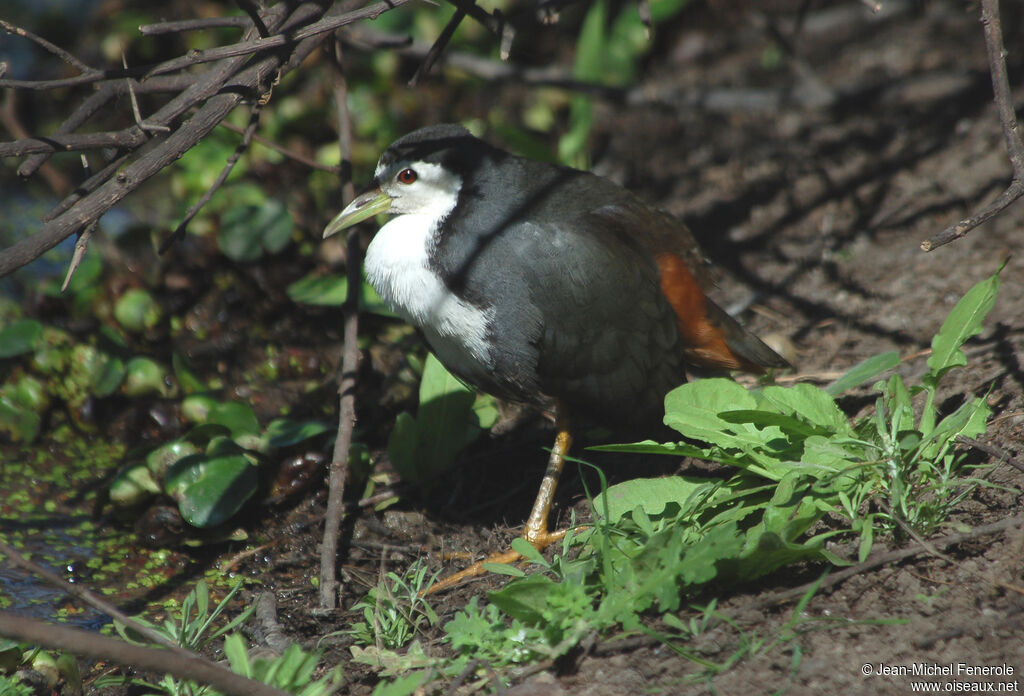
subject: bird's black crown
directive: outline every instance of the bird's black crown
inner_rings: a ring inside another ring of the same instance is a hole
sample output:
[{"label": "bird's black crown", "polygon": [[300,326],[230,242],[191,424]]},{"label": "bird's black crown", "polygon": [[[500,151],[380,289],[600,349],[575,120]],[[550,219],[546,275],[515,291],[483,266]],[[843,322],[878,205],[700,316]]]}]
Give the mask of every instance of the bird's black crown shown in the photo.
[{"label": "bird's black crown", "polygon": [[448,170],[464,176],[478,169],[485,159],[497,159],[506,153],[475,137],[463,126],[456,124],[438,124],[419,129],[402,137],[387,148],[380,158],[380,164],[383,168],[402,161],[412,162],[419,161],[439,164]]}]

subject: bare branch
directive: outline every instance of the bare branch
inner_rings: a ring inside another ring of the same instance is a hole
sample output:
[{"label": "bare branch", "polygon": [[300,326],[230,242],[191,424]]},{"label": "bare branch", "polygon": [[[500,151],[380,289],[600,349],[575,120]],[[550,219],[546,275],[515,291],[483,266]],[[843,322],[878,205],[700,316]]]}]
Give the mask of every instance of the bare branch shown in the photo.
[{"label": "bare branch", "polygon": [[[252,141],[276,152],[309,168],[337,175],[341,173],[340,167],[323,164],[306,156],[305,155],[259,135],[253,134]],[[217,125],[240,135],[245,133],[246,129],[241,128],[228,121],[224,121]]]},{"label": "bare branch", "polygon": [[0,635],[16,640],[99,660],[108,660],[137,669],[170,674],[182,679],[200,682],[232,696],[289,696],[286,692],[234,673],[228,669],[196,655],[183,656],[168,650],[134,645],[93,632],[21,617],[0,610]]},{"label": "bare branch", "polygon": [[135,126],[116,132],[43,136],[35,136],[7,143],[0,143],[0,158],[24,156],[28,154],[100,149],[106,147],[135,148],[146,142],[150,138],[141,128]]},{"label": "bare branch", "polygon": [[9,562],[39,576],[45,581],[118,621],[152,642],[161,645],[182,656],[190,657],[191,653],[178,645],[173,641],[157,631],[127,616],[116,607],[83,587],[68,582],[56,574],[28,559],[6,542],[0,541],[0,550]]},{"label": "bare branch", "polygon": [[465,13],[478,22],[496,36],[502,37],[505,23],[504,18],[498,9],[492,14],[480,7],[472,0],[449,0],[454,6]]},{"label": "bare branch", "polygon": [[420,65],[408,83],[412,87],[418,85],[421,80],[431,69],[450,41],[455,31],[466,15],[466,11],[459,7],[428,51]]},{"label": "bare branch", "polygon": [[164,253],[178,240],[184,235],[188,224],[195,216],[211,199],[216,191],[221,187],[243,154],[247,150],[259,121],[259,114],[262,108],[261,102],[258,101],[253,105],[248,126],[244,131],[242,139],[237,146],[213,184],[186,213],[183,219],[172,233],[164,240],[159,249],[160,254]]},{"label": "bare branch", "polygon": [[86,64],[65,50],[55,45],[43,38],[25,29],[12,24],[0,18],[0,28],[3,28],[6,32],[17,35],[30,40],[38,45],[42,48],[74,67],[83,73],[91,73],[96,72],[94,68]]},{"label": "bare branch", "polygon": [[1024,194],[1024,143],[1021,139],[1008,78],[998,4],[998,0],[981,0],[982,10],[981,20],[984,31],[995,100],[1013,172],[1012,181],[1003,193],[979,212],[942,231],[921,243],[921,249],[927,252],[956,240],[1004,210]]},{"label": "bare branch", "polygon": [[[344,510],[344,490],[356,417],[355,388],[359,357],[358,336],[358,307],[362,282],[361,275],[362,252],[357,228],[353,228],[348,234],[346,248],[346,272],[348,283],[344,306],[344,342],[339,389],[340,396],[338,429],[329,472],[329,490],[323,541],[321,545],[320,609],[328,610],[337,607],[336,576],[337,542]],[[338,138],[342,158],[341,175],[343,204],[354,198],[354,189],[351,179],[352,126],[347,104],[347,84],[344,73],[340,68],[342,58],[340,43],[334,42],[337,72],[334,88],[335,103],[338,119]]]},{"label": "bare branch", "polygon": [[[113,146],[121,150],[116,158],[78,187],[46,216],[45,223],[37,233],[16,243],[0,254],[0,277],[36,258],[71,234],[79,233],[146,180],[182,156],[246,98],[257,98],[284,73],[296,68],[326,38],[329,31],[362,19],[375,17],[410,0],[384,0],[350,12],[335,10],[330,16],[322,17],[323,7],[313,3],[298,5],[288,16],[289,5],[283,2],[266,10],[263,16],[275,46],[288,45],[291,52],[271,51],[256,57],[249,54],[227,57],[205,72],[179,76],[174,79],[185,78],[188,86],[146,120],[146,124],[175,127],[174,132],[153,141],[138,125],[117,132],[93,134],[57,133],[0,145],[0,157]],[[93,114],[111,97],[105,91],[104,96],[88,99],[60,130],[70,131]],[[118,77],[121,87],[100,87],[119,93],[127,90],[123,78],[134,76],[141,68],[104,72]],[[263,50],[272,44],[253,39],[254,29],[250,28],[240,45]],[[149,78],[138,84],[140,92],[152,81],[164,78]],[[178,122],[189,109],[195,111],[187,122]],[[148,143],[147,149],[141,155],[138,147]],[[37,166],[37,159],[26,165]]]},{"label": "bare branch", "polygon": [[248,28],[251,24],[249,17],[235,16],[228,17],[213,17],[188,20],[172,21],[143,25],[138,26],[140,33],[145,36],[149,36],[192,31],[199,31],[214,28],[232,27],[237,28]]},{"label": "bare branch", "polygon": [[[68,78],[41,81],[0,79],[0,87],[37,90],[50,90],[85,85],[108,79],[120,79],[132,77],[148,78],[210,62],[241,56],[247,56],[280,48],[335,30],[356,21],[375,18],[384,12],[408,3],[412,0],[384,0],[354,11],[333,16],[308,25],[290,34],[278,34],[267,37],[243,41],[235,44],[206,50],[194,50],[183,56],[150,66],[117,70],[94,70],[90,73]],[[310,10],[310,6],[305,6],[306,11]],[[304,11],[301,5],[298,11]]]}]

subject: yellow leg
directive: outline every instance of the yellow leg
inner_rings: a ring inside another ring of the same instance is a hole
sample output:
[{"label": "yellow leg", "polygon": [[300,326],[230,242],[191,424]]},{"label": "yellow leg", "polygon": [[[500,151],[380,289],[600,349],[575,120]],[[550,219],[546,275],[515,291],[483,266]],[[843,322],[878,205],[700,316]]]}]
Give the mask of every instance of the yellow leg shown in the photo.
[{"label": "yellow leg", "polygon": [[[548,518],[560,475],[564,466],[564,458],[568,453],[573,439],[567,425],[559,419],[557,435],[542,482],[522,535],[534,548],[541,550],[563,538],[568,530],[548,532]],[[511,550],[494,554],[436,583],[426,590],[424,594],[430,594],[451,588],[470,578],[486,574],[485,563],[512,563],[523,558],[520,554]]]}]

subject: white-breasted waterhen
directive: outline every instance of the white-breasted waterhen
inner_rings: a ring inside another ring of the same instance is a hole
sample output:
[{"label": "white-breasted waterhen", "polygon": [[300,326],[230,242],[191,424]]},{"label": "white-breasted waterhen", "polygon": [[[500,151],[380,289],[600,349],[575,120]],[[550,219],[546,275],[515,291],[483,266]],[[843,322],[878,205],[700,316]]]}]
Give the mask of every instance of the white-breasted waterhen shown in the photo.
[{"label": "white-breasted waterhen", "polygon": [[[541,488],[524,530],[524,537],[539,549],[565,534],[547,530],[548,513],[570,441],[569,420],[585,419],[621,431],[661,433],[665,393],[686,381],[687,371],[763,370],[788,364],[704,295],[707,276],[696,241],[680,220],[648,206],[624,188],[591,173],[514,156],[479,139],[459,125],[437,125],[420,129],[397,140],[381,156],[375,174],[375,188],[354,200],[324,230],[325,237],[382,212],[393,215],[370,242],[364,263],[367,279],[395,312],[421,330],[438,359],[458,378],[497,397],[554,409],[558,433]],[[479,563],[441,583],[446,587],[483,570]],[[509,562],[519,557],[511,551],[487,560]]]}]

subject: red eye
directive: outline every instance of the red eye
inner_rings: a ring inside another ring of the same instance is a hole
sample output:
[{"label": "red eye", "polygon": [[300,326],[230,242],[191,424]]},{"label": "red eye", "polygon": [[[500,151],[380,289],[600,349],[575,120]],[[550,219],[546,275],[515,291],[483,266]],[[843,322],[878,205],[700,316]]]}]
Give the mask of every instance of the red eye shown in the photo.
[{"label": "red eye", "polygon": [[408,185],[414,183],[418,177],[417,173],[412,168],[408,168],[403,170],[397,175],[397,179],[400,183]]}]

